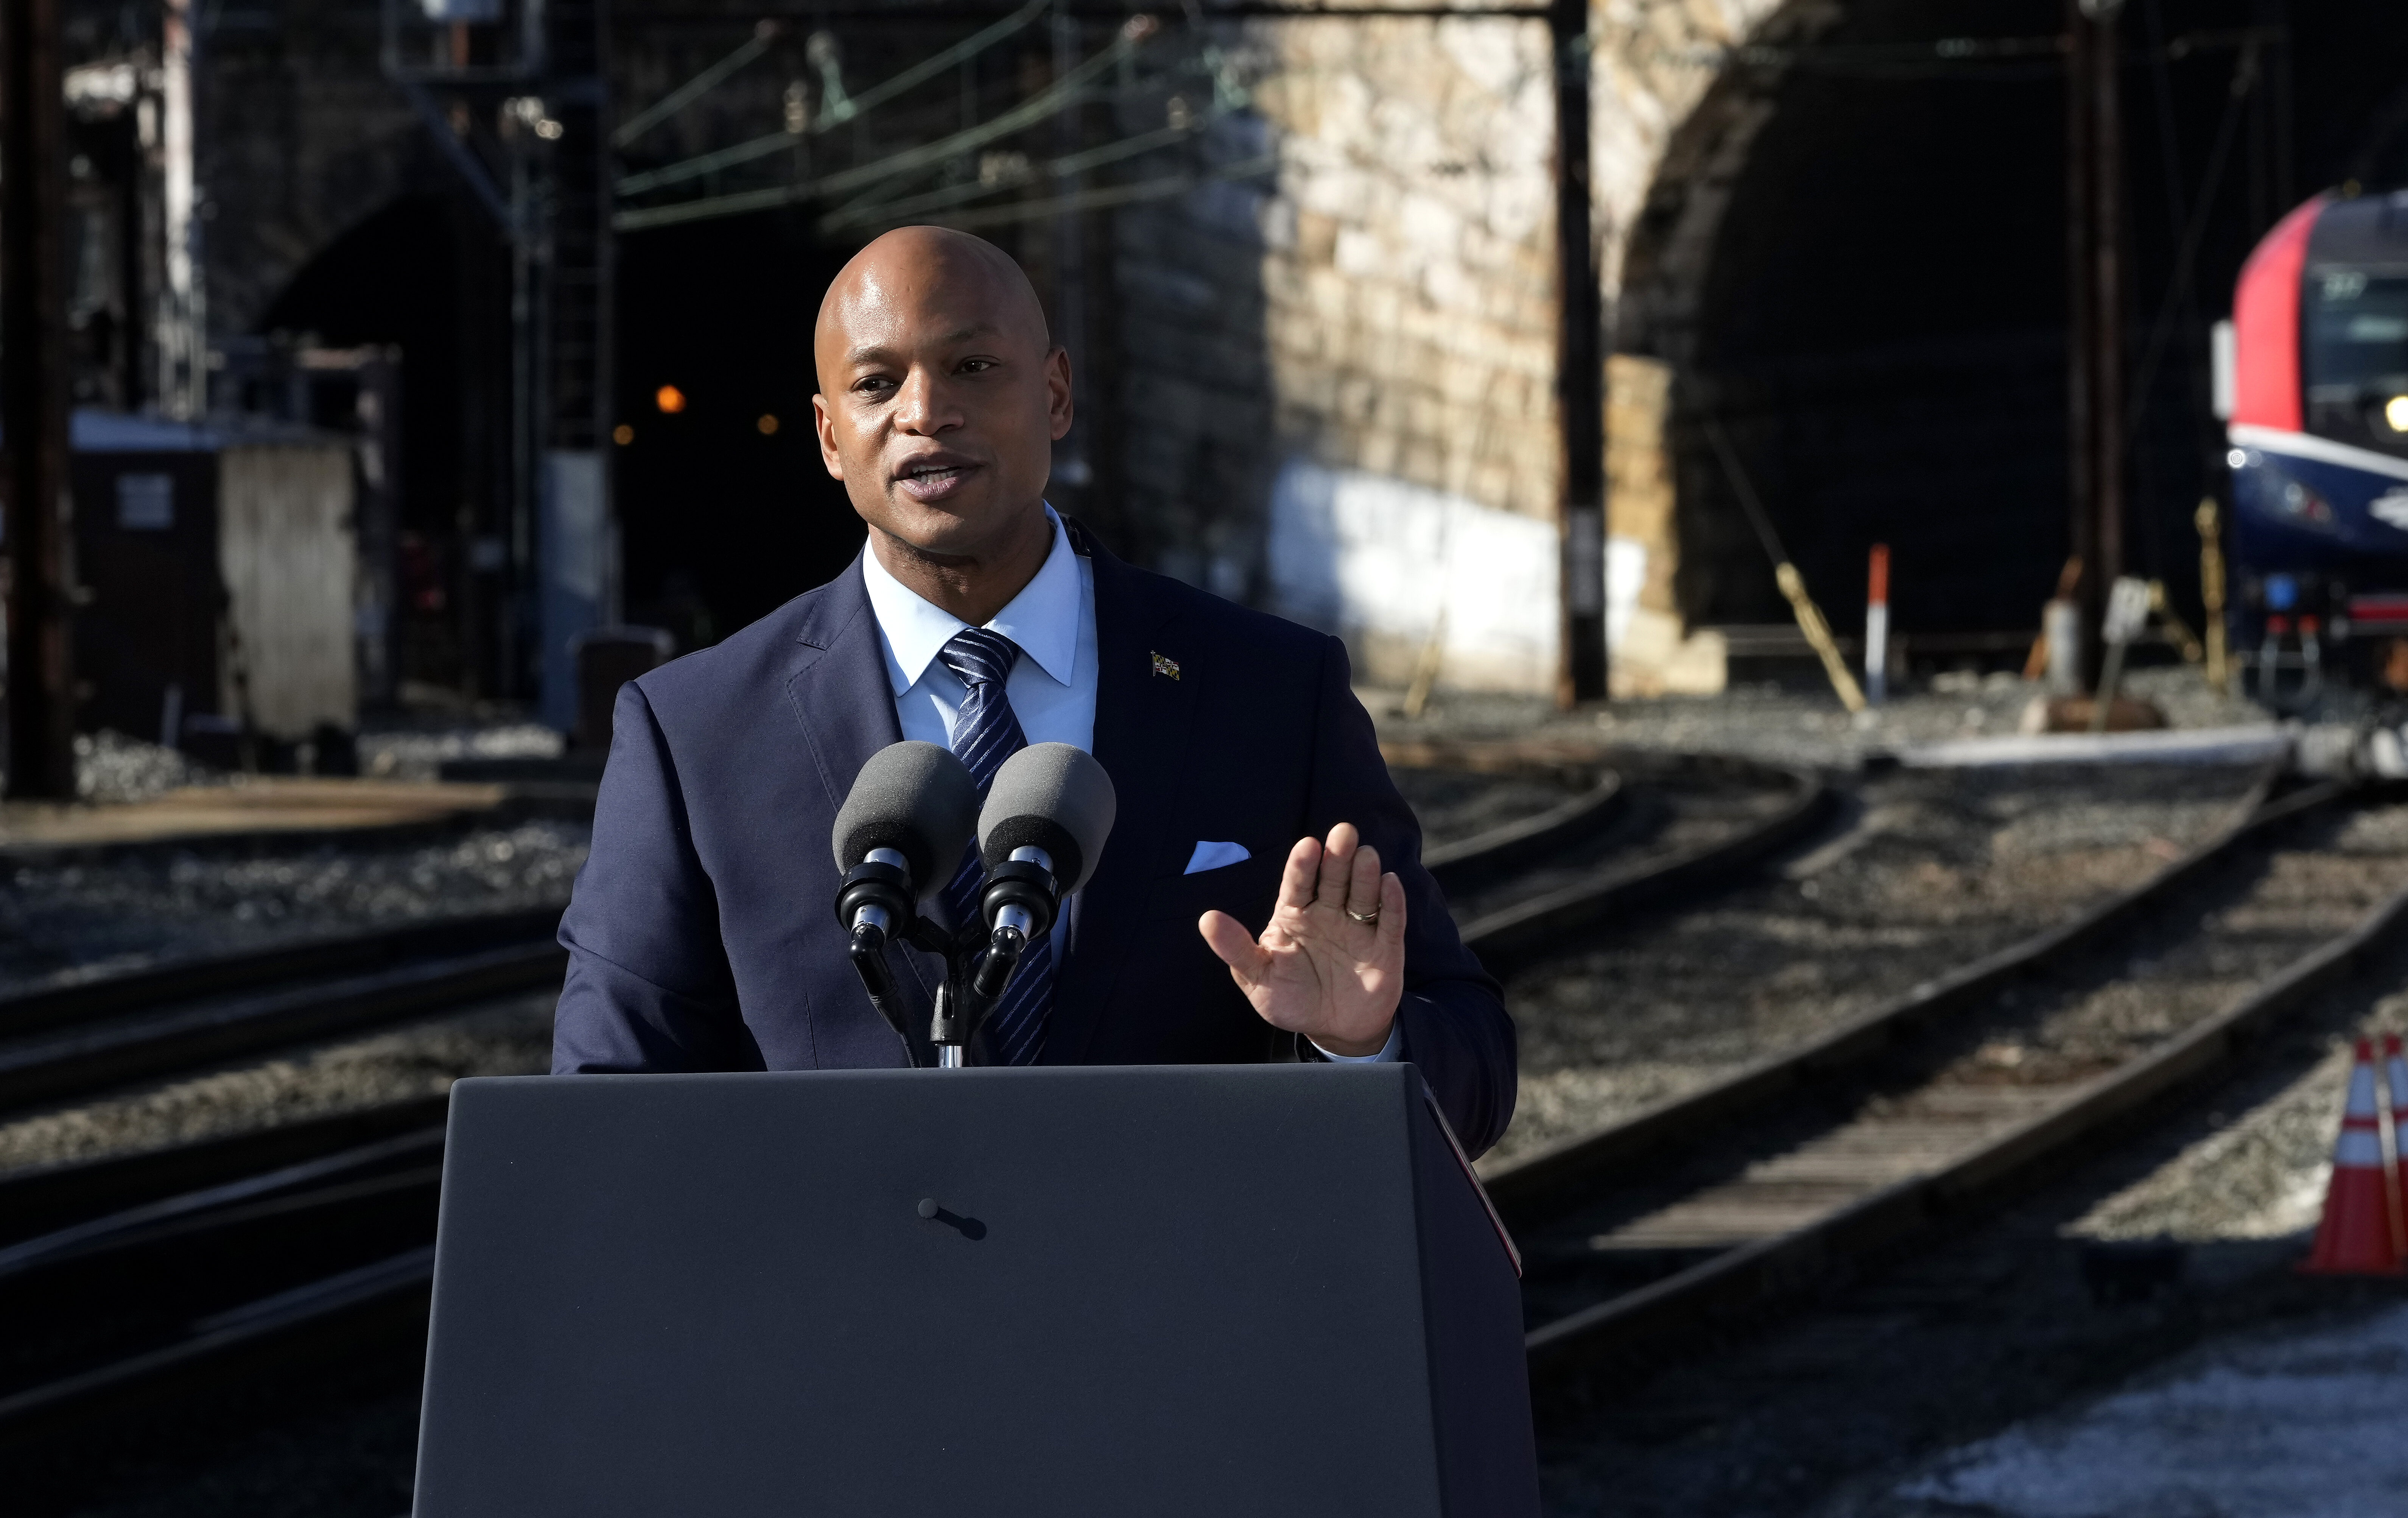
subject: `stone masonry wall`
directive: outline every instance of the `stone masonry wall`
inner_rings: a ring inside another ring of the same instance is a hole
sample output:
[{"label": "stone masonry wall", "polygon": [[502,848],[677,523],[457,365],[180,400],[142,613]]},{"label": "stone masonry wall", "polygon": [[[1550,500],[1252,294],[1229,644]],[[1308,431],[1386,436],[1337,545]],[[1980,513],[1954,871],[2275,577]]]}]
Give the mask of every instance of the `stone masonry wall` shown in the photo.
[{"label": "stone masonry wall", "polygon": [[[1256,22],[1215,34],[1242,64],[1247,107],[1204,136],[1200,173],[1267,155],[1271,172],[1119,212],[1116,249],[1130,443],[1127,480],[1138,553],[1171,572],[1325,626],[1346,636],[1364,679],[1399,684],[1435,643],[1443,684],[1543,693],[1556,677],[1560,450],[1556,406],[1552,55],[1546,26],[1530,19],[1369,19]],[[1592,15],[1594,230],[1609,306],[1619,296],[1624,253],[1685,125],[1721,77],[1727,49],[1776,23],[1784,0],[1596,0]],[[1641,588],[1669,585],[1670,534],[1610,546],[1625,622]],[[1650,640],[1678,654],[1678,629]],[[1729,109],[1761,109],[1743,90]],[[1826,0],[1790,0],[1793,13]]]}]

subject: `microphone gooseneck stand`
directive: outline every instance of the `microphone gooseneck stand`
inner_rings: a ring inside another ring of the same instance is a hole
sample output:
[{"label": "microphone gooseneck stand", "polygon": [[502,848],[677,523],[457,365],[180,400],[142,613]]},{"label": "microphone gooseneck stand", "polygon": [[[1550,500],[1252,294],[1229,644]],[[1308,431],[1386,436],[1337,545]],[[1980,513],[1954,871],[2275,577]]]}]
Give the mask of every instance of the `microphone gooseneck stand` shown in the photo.
[{"label": "microphone gooseneck stand", "polygon": [[952,932],[917,911],[907,860],[896,849],[875,848],[841,880],[836,904],[838,918],[849,930],[848,953],[873,1007],[896,1033],[912,1065],[924,1067],[911,1038],[883,952],[896,939],[944,958],[947,972],[937,991],[928,1040],[937,1049],[939,1068],[964,1068],[976,1030],[1008,990],[1029,944],[1052,929],[1059,901],[1052,859],[1040,848],[1022,846],[989,873],[972,918]]}]

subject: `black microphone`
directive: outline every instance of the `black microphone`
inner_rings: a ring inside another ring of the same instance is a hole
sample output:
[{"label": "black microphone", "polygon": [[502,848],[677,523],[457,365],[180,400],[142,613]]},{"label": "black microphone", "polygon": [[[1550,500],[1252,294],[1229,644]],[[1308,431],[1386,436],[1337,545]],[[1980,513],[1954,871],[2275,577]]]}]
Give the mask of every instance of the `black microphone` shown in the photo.
[{"label": "black microphone", "polygon": [[882,954],[888,940],[910,932],[921,902],[937,894],[949,882],[972,837],[978,812],[977,788],[963,762],[944,746],[909,740],[885,747],[863,765],[831,831],[836,863],[842,875],[834,908],[849,935],[848,952],[876,1008],[902,1034],[904,1025],[885,1002],[893,988]]},{"label": "black microphone", "polygon": [[1050,743],[1026,746],[1005,761],[996,774],[977,824],[982,862],[988,874],[979,908],[989,940],[972,984],[981,1001],[990,1004],[1002,994],[1028,944],[1052,930],[1062,901],[1091,879],[1116,816],[1116,795],[1107,772],[1090,754],[1068,745]]}]

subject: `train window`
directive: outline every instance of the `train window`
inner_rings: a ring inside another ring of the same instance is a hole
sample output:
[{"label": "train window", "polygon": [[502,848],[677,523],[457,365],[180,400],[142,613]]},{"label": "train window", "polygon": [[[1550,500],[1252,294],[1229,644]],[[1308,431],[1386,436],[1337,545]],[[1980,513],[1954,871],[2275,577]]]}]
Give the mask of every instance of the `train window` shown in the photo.
[{"label": "train window", "polygon": [[2396,453],[2408,451],[2408,436],[2393,424],[2394,401],[2408,394],[2408,276],[2354,269],[2322,270],[2305,282],[2302,357],[2308,430],[2335,440]]}]

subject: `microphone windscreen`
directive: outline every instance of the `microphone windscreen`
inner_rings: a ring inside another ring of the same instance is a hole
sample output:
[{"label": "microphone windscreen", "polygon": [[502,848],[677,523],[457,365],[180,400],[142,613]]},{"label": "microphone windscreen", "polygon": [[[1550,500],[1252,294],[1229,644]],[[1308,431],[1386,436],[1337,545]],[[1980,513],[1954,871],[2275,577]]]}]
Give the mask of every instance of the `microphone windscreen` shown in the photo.
[{"label": "microphone windscreen", "polygon": [[850,871],[876,848],[893,848],[906,858],[916,895],[925,901],[950,881],[975,831],[979,806],[976,786],[962,761],[947,748],[927,742],[901,741],[880,751],[864,765],[834,823],[832,841],[838,872]]},{"label": "microphone windscreen", "polygon": [[978,825],[982,861],[990,871],[1006,861],[1013,849],[1024,846],[1042,847],[1054,862],[1054,874],[1062,895],[1077,890],[1091,877],[1114,820],[1117,802],[1113,786],[1100,763],[1083,750],[1061,743],[1028,745],[1004,761],[993,780]]}]

